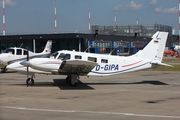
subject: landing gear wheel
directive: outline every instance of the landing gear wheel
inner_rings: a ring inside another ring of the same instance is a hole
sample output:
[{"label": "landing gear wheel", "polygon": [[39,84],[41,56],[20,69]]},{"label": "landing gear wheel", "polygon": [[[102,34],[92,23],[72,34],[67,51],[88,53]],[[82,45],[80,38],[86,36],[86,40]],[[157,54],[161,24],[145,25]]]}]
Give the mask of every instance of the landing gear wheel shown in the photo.
[{"label": "landing gear wheel", "polygon": [[71,87],[72,86],[76,86],[77,84],[77,82],[72,82],[74,83],[70,82]]},{"label": "landing gear wheel", "polygon": [[77,77],[77,76],[72,75],[68,75],[65,80],[66,80],[66,84],[67,83],[71,86],[76,86],[78,82]]},{"label": "landing gear wheel", "polygon": [[34,85],[34,79],[32,78],[28,78],[26,81],[27,86],[30,85]]},{"label": "landing gear wheel", "polygon": [[71,82],[71,76],[67,76],[65,80],[66,80],[66,83],[70,84]]}]

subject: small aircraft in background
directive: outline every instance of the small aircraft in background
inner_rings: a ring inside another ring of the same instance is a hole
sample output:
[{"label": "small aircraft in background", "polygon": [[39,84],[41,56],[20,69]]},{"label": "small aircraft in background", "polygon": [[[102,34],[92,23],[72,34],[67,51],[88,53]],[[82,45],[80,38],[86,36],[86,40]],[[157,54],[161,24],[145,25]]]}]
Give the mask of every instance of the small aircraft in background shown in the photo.
[{"label": "small aircraft in background", "polygon": [[0,64],[3,64],[4,66],[8,66],[7,65],[20,60],[28,58],[27,57],[28,52],[29,54],[30,59],[32,57],[38,57],[47,55],[51,54],[52,42],[52,40],[48,40],[44,49],[41,53],[37,53],[31,52],[25,49],[17,47],[11,47],[5,50],[4,51],[4,52],[0,54]]},{"label": "small aircraft in background", "polygon": [[162,62],[163,54],[168,35],[168,32],[161,32],[157,31],[152,37],[152,40],[145,46],[143,50],[138,51],[136,54],[129,56],[125,57],[123,56],[119,56],[100,54],[88,53],[84,52],[80,52],[64,50],[58,51],[54,53],[48,58],[38,58],[28,59],[24,61],[14,63],[7,66],[8,69],[10,69],[29,75],[31,75],[31,78],[27,78],[26,82],[28,87],[28,85],[32,85],[34,84],[34,80],[33,78],[35,73],[49,74],[62,75],[67,75],[66,79],[66,82],[73,86],[74,86],[78,83],[79,77],[80,76],[108,76],[123,73],[141,70],[149,68],[158,66],[159,65],[172,66]]}]

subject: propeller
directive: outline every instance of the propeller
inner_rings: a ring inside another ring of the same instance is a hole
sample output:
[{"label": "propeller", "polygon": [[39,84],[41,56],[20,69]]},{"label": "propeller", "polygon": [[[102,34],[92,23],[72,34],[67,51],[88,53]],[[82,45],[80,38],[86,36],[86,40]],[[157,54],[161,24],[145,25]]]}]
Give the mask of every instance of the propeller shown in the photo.
[{"label": "propeller", "polygon": [[26,61],[23,61],[19,64],[26,66],[27,68],[27,72],[26,70],[27,74],[27,81],[26,82],[28,88],[29,82],[28,84],[29,80],[31,80],[29,77],[29,65],[30,67],[29,58],[29,51],[27,51],[27,56]]},{"label": "propeller", "polygon": [[[29,77],[29,66],[27,66],[27,80]],[[29,51],[27,51],[27,62],[29,62]],[[28,88],[28,84],[27,82],[27,86]]]}]

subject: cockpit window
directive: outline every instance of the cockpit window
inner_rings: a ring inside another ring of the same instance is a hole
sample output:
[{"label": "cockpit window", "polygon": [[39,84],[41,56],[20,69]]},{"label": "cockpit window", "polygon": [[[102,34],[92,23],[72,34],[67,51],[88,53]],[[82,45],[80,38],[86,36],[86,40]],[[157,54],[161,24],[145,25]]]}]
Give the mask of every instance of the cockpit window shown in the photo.
[{"label": "cockpit window", "polygon": [[70,54],[61,53],[58,58],[58,59],[65,60],[70,59]]},{"label": "cockpit window", "polygon": [[15,54],[15,53],[14,49],[7,49],[3,51],[5,52],[3,53],[6,53]]},{"label": "cockpit window", "polygon": [[50,57],[56,58],[59,53],[57,52],[55,52],[51,54]]}]

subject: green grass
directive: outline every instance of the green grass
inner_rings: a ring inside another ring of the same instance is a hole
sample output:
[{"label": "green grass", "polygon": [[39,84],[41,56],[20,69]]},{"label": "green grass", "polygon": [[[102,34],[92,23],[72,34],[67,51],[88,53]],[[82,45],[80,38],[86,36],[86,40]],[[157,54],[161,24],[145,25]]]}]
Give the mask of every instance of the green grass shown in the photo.
[{"label": "green grass", "polygon": [[160,66],[156,68],[147,69],[149,70],[156,71],[180,71],[180,65],[172,65],[175,67],[162,66]]},{"label": "green grass", "polygon": [[0,63],[0,68],[4,68],[6,66],[1,64]]},{"label": "green grass", "polygon": [[170,59],[163,59],[162,62],[165,63],[180,63],[180,59],[174,59],[168,58]]},{"label": "green grass", "polygon": [[176,58],[166,58],[161,61],[164,63],[166,63],[174,66],[175,67],[161,66],[160,66],[156,68],[151,68],[147,70],[156,71],[180,71],[180,59]]}]

